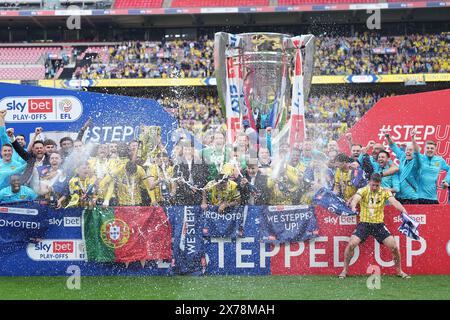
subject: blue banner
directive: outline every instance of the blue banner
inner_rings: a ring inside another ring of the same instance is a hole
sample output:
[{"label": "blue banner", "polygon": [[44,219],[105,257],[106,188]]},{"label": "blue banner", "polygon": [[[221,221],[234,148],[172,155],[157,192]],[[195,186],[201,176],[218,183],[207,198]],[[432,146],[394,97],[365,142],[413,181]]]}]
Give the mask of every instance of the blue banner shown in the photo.
[{"label": "blue banner", "polygon": [[69,132],[71,137],[74,138],[88,118],[92,118],[93,126],[86,131],[84,138],[96,143],[113,142],[127,142],[134,139],[138,139],[140,125],[161,126],[161,139],[169,153],[172,149],[171,133],[177,126],[177,121],[154,100],[114,95],[94,93],[82,91],[67,90],[1,83],[0,88],[0,110],[7,110],[6,126],[15,128],[15,134],[24,134],[29,142],[30,134],[34,133],[35,127],[43,127],[42,139],[49,138],[57,142]]},{"label": "blue banner", "polygon": [[22,204],[18,203],[6,207],[4,206],[0,207],[0,253],[5,254],[17,250],[24,249],[28,243],[34,239],[41,239],[46,237],[49,221],[47,217],[47,207],[31,203]]},{"label": "blue banner", "polygon": [[[44,238],[37,243],[23,242],[17,250],[8,252],[0,252],[0,276],[67,276],[66,271],[69,266],[76,265],[80,268],[82,276],[114,275],[112,276],[150,275],[165,276],[175,274],[243,275],[270,275],[270,255],[273,250],[270,243],[260,242],[260,212],[265,208],[257,206],[239,207],[242,218],[244,235],[235,239],[225,238],[203,237],[202,211],[200,207],[166,207],[165,209],[173,230],[174,245],[173,256],[176,262],[173,267],[169,261],[149,261],[143,269],[139,262],[130,264],[128,268],[122,263],[107,263],[87,262],[85,246],[83,235],[83,208],[76,208],[56,210],[49,207],[35,206],[39,211],[46,210],[46,218],[48,226]],[[22,204],[20,207],[31,208],[30,204]],[[4,205],[2,212],[8,210]],[[7,215],[0,213],[0,218]],[[184,245],[184,250],[179,247]]]},{"label": "blue banner", "polygon": [[208,206],[207,210],[202,212],[202,231],[204,237],[223,238],[232,238],[234,239],[239,236],[243,235],[243,227],[242,229],[244,207],[239,206],[225,210],[225,212],[221,213],[218,212],[218,206]]},{"label": "blue banner", "polygon": [[314,238],[318,236],[318,225],[313,206],[270,206],[261,211],[261,225],[260,232],[261,240],[266,242],[277,243],[299,241],[303,241]]},{"label": "blue banner", "polygon": [[206,264],[205,251],[202,230],[202,210],[200,206],[187,206],[183,207],[177,206],[175,207],[168,207],[167,209],[172,226],[173,244],[172,248],[173,252],[173,256],[171,266],[171,273],[176,274],[183,274],[200,275],[206,272]]}]

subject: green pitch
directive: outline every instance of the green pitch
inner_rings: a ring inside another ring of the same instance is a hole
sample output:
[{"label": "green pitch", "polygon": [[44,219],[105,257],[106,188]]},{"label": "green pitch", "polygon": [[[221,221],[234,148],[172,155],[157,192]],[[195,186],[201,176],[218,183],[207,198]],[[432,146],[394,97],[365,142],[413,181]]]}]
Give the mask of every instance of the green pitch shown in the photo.
[{"label": "green pitch", "polygon": [[371,290],[366,287],[367,276],[356,276],[341,280],[335,277],[325,276],[236,276],[168,277],[81,277],[81,290],[69,290],[66,286],[67,277],[0,277],[0,299],[67,299],[71,300],[84,299],[146,299],[155,300],[160,299],[167,300],[190,299],[200,300],[204,299],[265,300],[350,299],[450,299],[450,276],[414,276],[410,279],[402,279],[392,276],[382,276],[381,288]]}]

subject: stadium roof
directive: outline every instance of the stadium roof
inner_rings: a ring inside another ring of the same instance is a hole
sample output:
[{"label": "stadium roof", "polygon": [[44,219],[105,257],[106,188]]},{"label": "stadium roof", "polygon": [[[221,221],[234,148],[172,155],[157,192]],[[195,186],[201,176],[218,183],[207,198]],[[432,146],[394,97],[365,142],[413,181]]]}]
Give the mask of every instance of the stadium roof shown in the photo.
[{"label": "stadium roof", "polygon": [[377,4],[359,4],[350,9],[349,5],[312,6],[269,7],[217,8],[194,8],[176,9],[170,8],[142,9],[82,10],[77,11],[57,10],[16,10],[0,11],[0,28],[21,28],[25,26],[43,28],[52,28],[65,27],[68,16],[81,16],[82,23],[86,22],[91,29],[100,26],[108,26],[120,28],[160,27],[164,28],[183,27],[243,26],[309,24],[314,20],[314,24],[332,24],[365,23],[370,14],[366,13],[367,8],[377,8],[382,9],[382,19],[383,23],[396,22],[437,21],[450,21],[450,1],[436,2],[387,3]]}]

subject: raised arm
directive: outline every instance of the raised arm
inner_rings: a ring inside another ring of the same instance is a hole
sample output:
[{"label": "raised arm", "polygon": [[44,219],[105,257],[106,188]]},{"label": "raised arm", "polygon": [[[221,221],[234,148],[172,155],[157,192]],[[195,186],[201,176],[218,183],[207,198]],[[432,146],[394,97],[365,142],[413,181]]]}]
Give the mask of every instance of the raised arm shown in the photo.
[{"label": "raised arm", "polygon": [[386,132],[385,137],[388,143],[389,147],[394,153],[398,159],[402,160],[405,156],[405,152],[401,149],[398,146],[392,139],[389,133],[387,133]]},{"label": "raised arm", "polygon": [[42,127],[36,127],[35,130],[35,132],[30,141],[27,148],[27,152],[31,152],[35,141],[36,141],[37,136],[41,133],[42,133],[43,129]]},{"label": "raised arm", "polygon": [[353,145],[353,143],[352,134],[349,132],[345,134],[345,137],[350,150],[351,150],[351,149]]},{"label": "raised arm", "polygon": [[398,171],[399,173],[399,168],[396,164],[392,162],[389,166],[389,169],[388,169],[382,173],[382,176],[388,176],[396,174]]},{"label": "raised arm", "polygon": [[78,133],[76,140],[82,141],[82,139],[86,130],[92,125],[92,119],[90,116],[86,122],[85,122],[83,126]]},{"label": "raised arm", "polygon": [[413,129],[410,134],[411,134],[412,144],[413,144],[414,152],[420,152],[420,147],[417,143],[416,139],[415,138],[416,131],[417,130]]}]

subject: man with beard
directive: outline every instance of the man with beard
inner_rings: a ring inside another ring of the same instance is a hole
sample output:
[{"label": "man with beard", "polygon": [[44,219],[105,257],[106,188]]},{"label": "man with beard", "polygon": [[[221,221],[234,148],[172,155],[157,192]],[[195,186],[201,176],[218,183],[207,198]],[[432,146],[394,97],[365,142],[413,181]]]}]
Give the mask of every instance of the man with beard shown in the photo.
[{"label": "man with beard", "polygon": [[[375,167],[375,173],[379,173],[382,177],[382,181],[381,186],[385,189],[389,190],[393,193],[397,193],[400,189],[398,173],[392,174],[394,175],[384,176],[383,173],[390,169],[388,163],[390,159],[390,155],[386,150],[382,150],[378,152],[377,162],[378,166]],[[398,172],[399,168],[397,166],[397,172]]]}]

